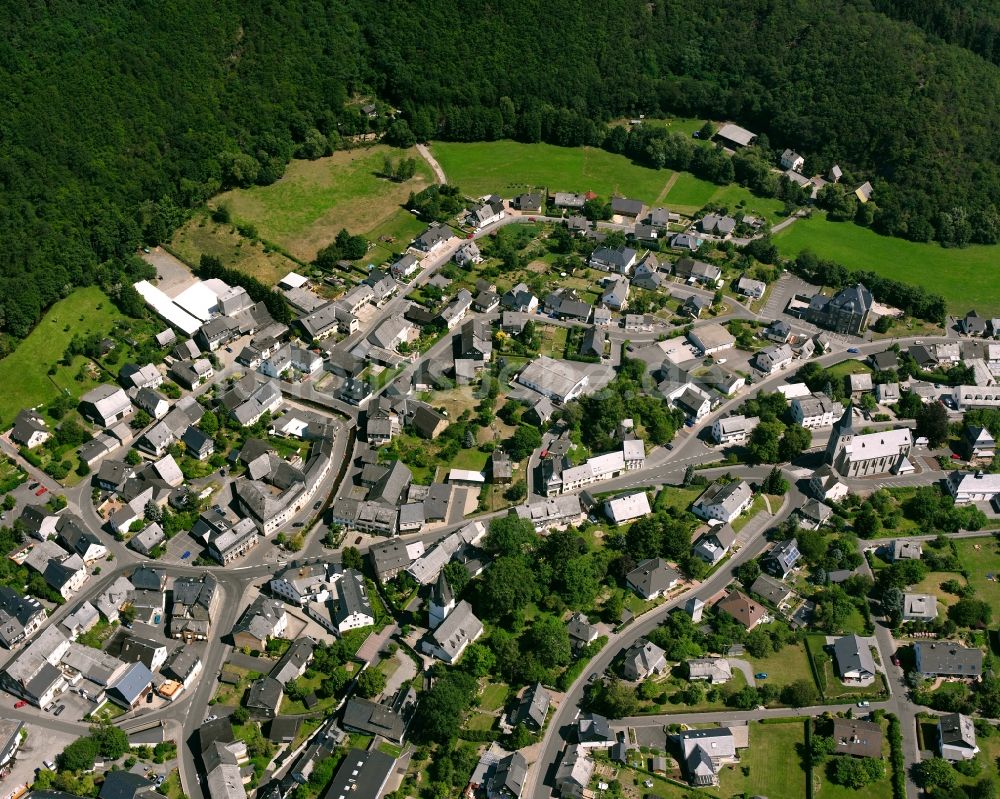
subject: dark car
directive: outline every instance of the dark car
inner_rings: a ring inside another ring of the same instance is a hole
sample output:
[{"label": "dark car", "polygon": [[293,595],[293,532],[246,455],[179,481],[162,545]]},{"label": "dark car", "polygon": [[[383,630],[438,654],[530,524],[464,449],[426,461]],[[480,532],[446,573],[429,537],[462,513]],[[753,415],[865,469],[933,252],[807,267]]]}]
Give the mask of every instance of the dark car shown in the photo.
[{"label": "dark car", "polygon": [[153,693],[149,692],[146,696],[145,700],[147,704],[153,702]]},{"label": "dark car", "polygon": [[313,506],[313,510],[318,510],[321,506],[322,504],[322,500],[320,500],[315,502]]},{"label": "dark car", "polygon": [[293,524],[294,529],[295,528],[299,528],[304,526],[304,522],[297,522]]},{"label": "dark car", "polygon": [[847,352],[851,354],[857,354],[859,353],[859,349],[855,347],[847,348]]},{"label": "dark car", "polygon": [[65,705],[61,703],[56,709],[53,714],[55,716],[59,716],[65,709]]}]

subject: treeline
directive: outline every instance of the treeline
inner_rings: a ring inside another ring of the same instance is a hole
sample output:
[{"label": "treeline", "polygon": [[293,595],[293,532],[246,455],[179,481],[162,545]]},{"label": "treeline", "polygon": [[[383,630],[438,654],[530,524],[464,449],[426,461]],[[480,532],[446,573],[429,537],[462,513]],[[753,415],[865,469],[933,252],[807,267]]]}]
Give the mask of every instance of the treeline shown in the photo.
[{"label": "treeline", "polygon": [[922,286],[899,282],[867,270],[851,270],[836,262],[819,258],[810,250],[804,250],[786,264],[797,274],[808,281],[837,290],[859,282],[865,285],[877,301],[900,309],[908,315],[938,323],[943,322],[947,312],[947,305],[941,296],[929,292]]},{"label": "treeline", "polygon": [[[76,285],[126,283],[126,260],[140,244],[163,243],[192,208],[226,187],[272,183],[292,157],[322,157],[356,134],[376,132],[399,144],[440,136],[463,141],[502,138],[628,148],[642,162],[680,163],[690,153],[689,168],[711,180],[767,181],[756,164],[727,159],[711,147],[685,147],[678,136],[627,143],[607,123],[622,116],[668,113],[737,121],[765,136],[771,153],[789,145],[807,156],[806,171],[822,171],[837,161],[851,180],[873,179],[875,204],[866,210],[875,230],[920,241],[995,241],[1000,233],[999,69],[963,47],[993,58],[995,13],[977,0],[950,7],[938,1],[919,19],[900,2],[880,1],[875,7],[911,21],[895,21],[859,0],[804,4],[783,0],[707,0],[696,5],[675,0],[596,0],[584,7],[574,0],[534,0],[498,5],[485,15],[477,5],[440,0],[259,2],[173,0],[140,6],[118,0],[92,5],[55,0],[44,4],[4,3],[5,36],[0,44],[0,332],[0,355],[36,323],[44,309]],[[359,109],[370,96],[380,97],[374,119]],[[398,107],[406,125],[394,120],[388,102]],[[924,30],[960,45],[943,44]]]}]

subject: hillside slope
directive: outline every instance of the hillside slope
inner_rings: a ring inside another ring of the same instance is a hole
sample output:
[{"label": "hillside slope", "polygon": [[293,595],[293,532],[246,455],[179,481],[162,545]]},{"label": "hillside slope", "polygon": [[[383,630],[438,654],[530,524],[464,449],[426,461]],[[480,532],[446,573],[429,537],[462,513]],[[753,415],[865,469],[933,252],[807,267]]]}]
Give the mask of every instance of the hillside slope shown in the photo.
[{"label": "hillside slope", "polygon": [[890,0],[705,0],[696,4],[674,0],[523,0],[517,4],[463,0],[347,0],[336,4],[313,0],[222,0],[208,5],[190,0],[110,0],[97,6],[57,0],[35,5],[0,0],[6,30],[0,48],[0,331],[22,337],[48,305],[74,285],[99,282],[112,287],[128,277],[127,257],[141,241],[159,242],[184,218],[185,210],[226,186],[273,182],[293,154],[314,156],[367,127],[355,100],[373,93],[399,107],[418,136],[473,140],[509,137],[562,144],[603,144],[605,121],[624,114],[667,112],[735,119],[767,136],[775,147],[793,146],[809,156],[809,166],[821,169],[836,160],[859,178],[876,178],[877,230],[922,241],[965,225],[965,240],[995,242],[1000,236],[1000,135],[1000,69],[993,64],[992,15],[978,25],[971,21],[983,0],[934,5],[936,17],[908,21],[907,4]]}]

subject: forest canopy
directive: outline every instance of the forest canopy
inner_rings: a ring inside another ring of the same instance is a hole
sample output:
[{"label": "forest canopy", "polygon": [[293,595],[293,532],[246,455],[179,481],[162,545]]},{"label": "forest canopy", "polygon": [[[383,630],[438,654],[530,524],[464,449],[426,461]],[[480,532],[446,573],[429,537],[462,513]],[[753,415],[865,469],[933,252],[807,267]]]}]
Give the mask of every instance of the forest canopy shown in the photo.
[{"label": "forest canopy", "polygon": [[266,0],[197,3],[190,0],[18,3],[4,0],[5,35],[0,44],[0,331],[23,337],[47,306],[76,286],[98,282],[112,287],[134,276],[126,260],[139,244],[163,242],[193,207],[224,187],[273,183],[293,156],[316,157],[340,146],[342,138],[387,124],[386,113],[371,121],[359,109],[370,96],[401,109],[408,131],[398,122],[391,138],[515,139],[616,147],[606,123],[623,115],[670,113],[737,121],[762,135],[771,148],[793,147],[807,157],[807,171],[822,171],[837,161],[851,180],[871,179],[875,187],[874,229],[916,240],[995,241],[1000,237],[1000,115],[995,14],[982,13],[983,0],[930,3],[931,13],[914,15],[908,3],[880,0],[834,0],[816,4],[781,0],[708,0],[695,4],[671,0],[534,0],[485,6],[462,0],[346,0],[342,2]]}]

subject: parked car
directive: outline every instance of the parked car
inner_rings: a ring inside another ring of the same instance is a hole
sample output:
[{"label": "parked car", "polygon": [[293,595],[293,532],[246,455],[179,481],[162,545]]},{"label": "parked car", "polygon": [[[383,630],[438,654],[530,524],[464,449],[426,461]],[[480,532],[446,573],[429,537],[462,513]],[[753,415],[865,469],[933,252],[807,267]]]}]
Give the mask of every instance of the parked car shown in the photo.
[{"label": "parked car", "polygon": [[293,524],[294,529],[295,528],[300,528],[304,526],[304,522],[297,522]]},{"label": "parked car", "polygon": [[181,559],[184,560],[188,559],[191,555],[191,551],[186,551],[181,555]]},{"label": "parked car", "polygon": [[362,536],[358,536],[355,540],[355,545],[358,545],[362,543],[363,537]]},{"label": "parked car", "polygon": [[857,706],[860,708],[866,708],[870,706],[870,702],[866,700],[862,701],[858,701]]},{"label": "parked car", "polygon": [[47,488],[45,486],[41,486],[35,493],[35,496],[40,496],[47,492]]},{"label": "parked car", "polygon": [[50,760],[43,761],[43,765],[47,770],[51,771],[55,771],[56,767],[54,762]]},{"label": "parked car", "polygon": [[847,348],[847,352],[851,354],[857,354],[859,353],[859,349],[855,347]]},{"label": "parked car", "polygon": [[14,709],[19,709],[27,705],[27,701],[25,700],[18,700],[14,705]]},{"label": "parked car", "polygon": [[754,675],[755,679],[763,680],[768,678],[768,674],[764,672],[759,672]]},{"label": "parked car", "polygon": [[322,500],[319,500],[315,502],[313,506],[313,510],[317,510],[321,507],[322,503]]},{"label": "parked car", "polygon": [[61,704],[56,709],[53,714],[55,716],[59,716],[65,709],[65,705]]}]

